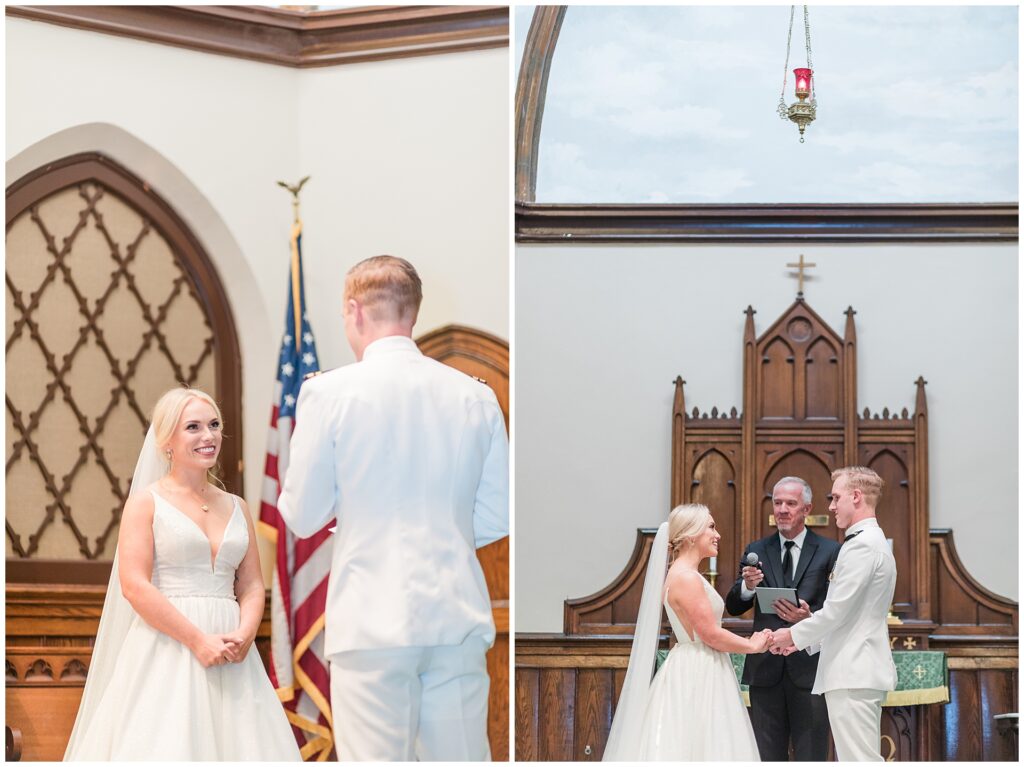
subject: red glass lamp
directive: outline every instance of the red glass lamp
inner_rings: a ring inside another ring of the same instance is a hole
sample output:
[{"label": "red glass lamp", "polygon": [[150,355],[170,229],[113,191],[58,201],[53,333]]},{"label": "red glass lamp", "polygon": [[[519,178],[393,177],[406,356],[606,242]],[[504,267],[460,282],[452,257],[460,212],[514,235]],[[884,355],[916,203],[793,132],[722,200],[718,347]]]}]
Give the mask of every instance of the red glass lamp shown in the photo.
[{"label": "red glass lamp", "polygon": [[796,80],[795,94],[800,101],[804,101],[811,93],[811,79],[813,74],[813,70],[809,68],[797,68],[793,70]]}]

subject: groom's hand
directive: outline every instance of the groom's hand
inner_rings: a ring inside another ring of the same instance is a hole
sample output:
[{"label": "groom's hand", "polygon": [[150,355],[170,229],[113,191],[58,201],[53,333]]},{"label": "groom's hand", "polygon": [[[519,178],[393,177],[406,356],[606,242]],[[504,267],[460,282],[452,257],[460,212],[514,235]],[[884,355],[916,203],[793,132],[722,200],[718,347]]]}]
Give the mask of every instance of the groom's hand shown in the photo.
[{"label": "groom's hand", "polygon": [[793,605],[790,601],[783,599],[779,599],[772,602],[778,616],[789,623],[796,623],[810,616],[811,612],[808,603],[802,599],[799,599],[799,607]]},{"label": "groom's hand", "polygon": [[796,649],[793,643],[790,630],[786,628],[782,628],[773,632],[770,650],[773,654],[777,654],[788,655]]}]

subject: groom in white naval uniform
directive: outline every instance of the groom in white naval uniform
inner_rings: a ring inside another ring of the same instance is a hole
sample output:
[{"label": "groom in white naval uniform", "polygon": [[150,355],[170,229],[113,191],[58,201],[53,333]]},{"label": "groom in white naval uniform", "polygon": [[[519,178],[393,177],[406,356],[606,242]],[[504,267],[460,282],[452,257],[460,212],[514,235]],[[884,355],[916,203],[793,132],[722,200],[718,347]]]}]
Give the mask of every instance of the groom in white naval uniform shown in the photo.
[{"label": "groom in white naval uniform", "polygon": [[423,355],[411,338],[422,295],[421,281],[412,265],[400,258],[379,256],[360,262],[346,274],[343,312],[346,336],[358,361],[304,382],[299,398],[289,466],[278,508],[295,535],[310,536],[332,519],[337,520],[326,606],[325,651],[331,662],[331,705],[339,761],[488,760],[487,719],[488,678],[485,656],[495,637],[488,590],[474,550],[508,534],[508,444],[502,411],[492,390],[481,382]]},{"label": "groom in white naval uniform", "polygon": [[812,694],[824,694],[837,755],[839,761],[883,761],[880,751],[881,707],[888,691],[895,689],[897,679],[889,642],[887,615],[892,602],[897,574],[894,558],[876,518],[876,510],[883,484],[881,477],[871,469],[863,467],[845,467],[832,472],[833,485],[830,509],[835,515],[837,526],[846,532],[822,609],[790,628],[781,629],[773,633],[773,653],[807,649],[809,653],[821,652]]}]

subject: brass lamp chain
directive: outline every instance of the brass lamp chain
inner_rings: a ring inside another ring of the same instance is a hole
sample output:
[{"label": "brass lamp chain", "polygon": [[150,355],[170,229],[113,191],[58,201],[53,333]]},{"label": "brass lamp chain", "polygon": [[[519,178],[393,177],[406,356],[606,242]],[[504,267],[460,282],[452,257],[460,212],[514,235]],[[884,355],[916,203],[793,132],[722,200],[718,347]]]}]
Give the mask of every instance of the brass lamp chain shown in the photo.
[{"label": "brass lamp chain", "polygon": [[[804,16],[805,34],[806,52],[807,68],[814,70],[812,58],[811,40],[808,5],[804,5]],[[811,82],[811,88],[810,101],[816,104],[816,83],[817,77],[812,77]]]},{"label": "brass lamp chain", "polygon": [[[782,120],[788,120],[788,108],[785,102],[785,92],[788,76],[788,65],[790,53],[792,32],[795,10],[795,5],[792,6],[787,39],[787,52],[783,72],[782,87],[777,112]],[[808,37],[808,46],[809,48],[809,35]]]}]

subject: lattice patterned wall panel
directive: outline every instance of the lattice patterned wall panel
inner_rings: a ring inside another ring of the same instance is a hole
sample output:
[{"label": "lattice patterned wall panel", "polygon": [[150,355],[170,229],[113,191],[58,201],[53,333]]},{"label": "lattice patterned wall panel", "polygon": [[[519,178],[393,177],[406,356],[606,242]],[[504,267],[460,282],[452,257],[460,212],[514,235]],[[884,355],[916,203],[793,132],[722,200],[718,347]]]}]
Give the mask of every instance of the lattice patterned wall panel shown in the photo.
[{"label": "lattice patterned wall panel", "polygon": [[6,449],[7,557],[106,560],[113,556],[118,520],[153,403],[163,391],[181,382],[212,392],[218,391],[214,332],[206,309],[178,253],[148,217],[102,184],[92,180],[64,188],[31,205],[8,223],[6,274]]}]

